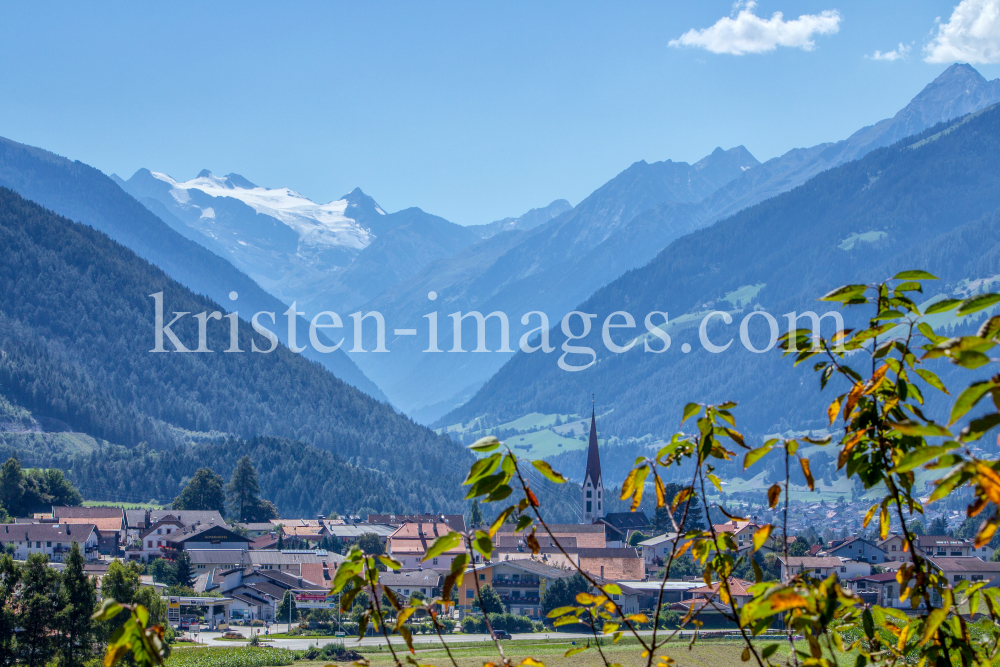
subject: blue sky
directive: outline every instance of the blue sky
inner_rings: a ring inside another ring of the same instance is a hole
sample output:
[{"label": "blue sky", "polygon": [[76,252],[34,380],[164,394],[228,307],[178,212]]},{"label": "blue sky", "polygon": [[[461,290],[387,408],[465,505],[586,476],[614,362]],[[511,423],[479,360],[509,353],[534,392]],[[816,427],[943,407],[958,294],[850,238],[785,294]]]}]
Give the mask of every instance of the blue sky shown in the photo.
[{"label": "blue sky", "polygon": [[[437,3],[3,3],[0,27],[0,136],[37,146],[126,177],[142,166],[186,180],[205,167],[219,174],[236,172],[264,186],[292,188],[319,202],[329,201],[359,185],[390,211],[414,205],[462,224],[484,223],[565,197],[574,204],[635,160],[697,160],[718,146],[744,145],[761,161],[795,147],[844,138],[857,129],[893,114],[955,58],[979,57],[976,68],[989,79],[1000,77],[1000,26],[988,25],[976,45],[961,44],[960,18],[998,5],[999,0],[962,0],[965,16],[954,18],[957,2],[762,1],[750,8],[726,2],[661,2]],[[770,20],[776,10],[784,13],[774,50],[732,56],[724,27],[698,34],[721,20]],[[902,43],[910,52],[894,61],[871,59],[876,50],[887,53]],[[951,31],[933,53],[925,49],[940,31],[938,17]],[[824,24],[793,23],[802,14]]]}]

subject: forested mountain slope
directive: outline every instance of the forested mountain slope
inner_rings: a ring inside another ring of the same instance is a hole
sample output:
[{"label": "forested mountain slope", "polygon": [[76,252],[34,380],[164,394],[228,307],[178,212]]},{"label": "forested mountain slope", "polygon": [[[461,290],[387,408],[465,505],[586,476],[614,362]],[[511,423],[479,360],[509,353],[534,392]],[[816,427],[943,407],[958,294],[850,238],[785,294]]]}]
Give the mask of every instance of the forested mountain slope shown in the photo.
[{"label": "forested mountain slope", "polygon": [[[272,311],[282,313],[287,307],[220,256],[190,239],[196,232],[183,235],[177,231],[184,224],[178,220],[164,222],[99,171],[78,161],[71,161],[44,150],[0,138],[0,184],[66,217],[86,224],[104,233],[162,269],[170,276],[196,293],[206,295],[218,302],[228,303],[229,292],[236,291],[239,295],[239,309],[244,312]],[[344,381],[381,400],[386,397],[342,351],[321,355],[311,348],[303,354],[321,363]],[[279,339],[286,343],[286,332],[277,328]],[[298,329],[306,330],[308,322],[300,320]]]},{"label": "forested mountain slope", "polygon": [[[601,427],[606,435],[660,437],[675,431],[682,406],[689,401],[739,400],[738,420],[749,432],[759,434],[827,426],[815,378],[809,368],[795,369],[775,351],[759,355],[745,350],[739,339],[739,321],[753,308],[764,308],[777,318],[782,331],[788,329],[784,313],[835,309],[815,299],[840,284],[878,281],[905,269],[925,268],[943,279],[934,288],[942,293],[967,294],[981,290],[1000,278],[1000,111],[996,106],[953,123],[945,132],[942,125],[817,176],[801,186],[673,242],[645,267],[628,272],[581,304],[578,310],[599,315],[590,337],[578,343],[595,349],[599,361],[584,372],[568,373],[558,369],[555,361],[566,338],[556,327],[552,332],[553,354],[518,354],[467,404],[441,420],[442,425],[495,414],[503,421],[529,412],[556,413],[579,412],[583,401],[595,390],[608,410]],[[643,332],[643,317],[653,310],[669,312],[672,344],[664,354],[645,352],[642,342],[624,354],[612,354],[603,345],[599,323],[617,309],[634,314],[638,330],[619,330],[611,337],[621,345]],[[720,345],[735,338],[727,352],[712,355],[699,344],[698,323],[712,310],[730,311],[735,322],[725,327],[718,318],[707,332]],[[767,346],[767,326],[760,315],[752,319],[751,340],[758,349]],[[689,355],[680,350],[683,342],[693,346]],[[576,354],[574,364],[589,360]],[[938,400],[928,387],[924,396]]]},{"label": "forested mountain slope", "polygon": [[[410,479],[422,488],[420,497],[402,499],[407,506],[445,506],[457,499],[461,470],[469,459],[463,450],[347,384],[314,363],[280,345],[271,354],[250,353],[252,345],[269,350],[270,342],[241,320],[237,344],[243,353],[223,353],[230,345],[229,320],[207,321],[206,344],[213,353],[150,353],[154,346],[154,294],[162,291],[167,318],[174,312],[198,313],[227,310],[211,300],[196,294],[94,228],[67,220],[5,188],[0,188],[0,331],[0,394],[37,415],[61,420],[76,430],[128,447],[144,441],[163,449],[185,439],[182,430],[229,433],[240,437],[269,436],[297,439],[327,449],[353,465],[379,469],[405,486]],[[191,350],[198,346],[198,324],[190,314],[172,327],[174,332]]]}]

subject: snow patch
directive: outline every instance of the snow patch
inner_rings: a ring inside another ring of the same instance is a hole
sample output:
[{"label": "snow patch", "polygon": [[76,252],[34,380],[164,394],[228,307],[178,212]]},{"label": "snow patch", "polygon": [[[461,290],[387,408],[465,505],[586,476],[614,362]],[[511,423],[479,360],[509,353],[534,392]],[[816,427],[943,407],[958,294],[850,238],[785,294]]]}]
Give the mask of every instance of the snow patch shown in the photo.
[{"label": "snow patch", "polygon": [[203,209],[201,213],[200,218],[215,219],[215,213],[213,208],[209,207]]},{"label": "snow patch", "polygon": [[[248,188],[238,187],[229,180],[204,172],[192,180],[180,182],[163,173],[151,172],[152,176],[171,185],[171,194],[178,203],[190,204],[190,190],[197,190],[212,197],[229,197],[241,201],[259,213],[273,217],[296,231],[302,243],[311,246],[344,246],[360,250],[370,244],[375,236],[345,215],[347,200],[339,200],[323,204],[317,204],[289,188],[270,189],[261,187]],[[200,217],[214,217],[214,210],[207,206]]]}]

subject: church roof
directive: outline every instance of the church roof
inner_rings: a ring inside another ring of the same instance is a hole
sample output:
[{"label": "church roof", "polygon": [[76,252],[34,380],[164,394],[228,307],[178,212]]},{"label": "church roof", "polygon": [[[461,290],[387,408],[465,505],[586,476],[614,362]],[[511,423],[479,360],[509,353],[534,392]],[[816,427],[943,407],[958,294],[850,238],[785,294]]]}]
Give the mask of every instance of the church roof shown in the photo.
[{"label": "church roof", "polygon": [[595,414],[592,410],[592,418],[588,450],[587,465],[584,478],[584,482],[589,477],[595,487],[601,484],[601,468],[596,427],[596,419]]}]

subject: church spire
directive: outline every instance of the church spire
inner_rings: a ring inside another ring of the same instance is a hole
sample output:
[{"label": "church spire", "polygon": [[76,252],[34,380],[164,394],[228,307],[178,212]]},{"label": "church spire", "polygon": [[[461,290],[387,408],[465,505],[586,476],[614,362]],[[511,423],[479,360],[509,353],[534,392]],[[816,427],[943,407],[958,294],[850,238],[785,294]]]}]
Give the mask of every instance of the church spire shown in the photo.
[{"label": "church spire", "polygon": [[596,426],[596,410],[592,405],[592,413],[590,434],[588,450],[587,465],[583,483],[583,515],[584,523],[590,523],[602,518],[605,514],[603,504],[603,484],[600,459]]}]

